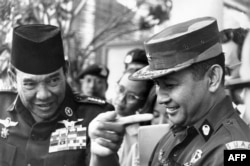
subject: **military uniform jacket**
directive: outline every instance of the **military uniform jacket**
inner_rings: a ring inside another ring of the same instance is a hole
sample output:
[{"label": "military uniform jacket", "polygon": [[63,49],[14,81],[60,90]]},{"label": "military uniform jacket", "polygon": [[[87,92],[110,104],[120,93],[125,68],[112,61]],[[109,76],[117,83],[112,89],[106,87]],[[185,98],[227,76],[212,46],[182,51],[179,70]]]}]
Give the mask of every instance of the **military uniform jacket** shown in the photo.
[{"label": "military uniform jacket", "polygon": [[231,101],[227,96],[226,98],[213,108],[209,112],[206,116],[193,126],[191,126],[184,128],[180,128],[173,126],[170,131],[160,140],[153,153],[150,160],[149,165],[152,166],[223,166],[224,160],[224,150],[229,149],[250,149],[250,138],[249,129],[247,125],[240,119],[236,111],[233,109]]},{"label": "military uniform jacket", "polygon": [[[58,111],[58,114],[51,121],[47,121],[36,123],[28,110],[23,105],[19,97],[12,94],[6,95],[5,93],[5,97],[10,98],[15,98],[15,100],[7,109],[6,104],[0,106],[0,166],[81,166],[88,165],[89,155],[89,139],[87,135],[87,127],[90,121],[98,114],[106,110],[108,104],[103,100],[90,97],[86,97],[74,95],[68,87],[65,98]],[[4,98],[0,92],[0,99]],[[8,100],[1,100],[0,102],[5,101],[10,101]]]}]

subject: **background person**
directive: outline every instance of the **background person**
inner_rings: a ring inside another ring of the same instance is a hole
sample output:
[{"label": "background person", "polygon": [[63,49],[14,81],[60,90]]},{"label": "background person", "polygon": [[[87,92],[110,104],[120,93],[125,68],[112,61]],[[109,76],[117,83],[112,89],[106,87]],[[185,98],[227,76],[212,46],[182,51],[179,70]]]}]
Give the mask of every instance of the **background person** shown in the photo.
[{"label": "background person", "polygon": [[148,63],[145,50],[138,48],[137,48],[130,50],[126,55],[124,61],[125,66],[125,70],[131,70],[129,69],[136,70],[140,69],[148,65]]},{"label": "background person", "polygon": [[242,90],[242,94],[241,96],[242,98],[246,109],[243,115],[243,118],[248,125],[249,127],[250,121],[250,78],[249,74],[250,68],[250,45],[249,47],[250,41],[250,35],[249,32],[244,42],[242,52],[242,62],[240,67],[239,76],[238,78],[230,79],[232,80],[228,81],[227,86],[230,90],[235,90],[240,89]]},{"label": "background person", "polygon": [[81,85],[81,90],[83,94],[89,96],[98,97],[102,99],[106,99],[106,92],[108,88],[108,84],[107,80],[109,75],[109,70],[106,66],[98,64],[93,64],[89,66],[80,73],[78,77],[80,79]]},{"label": "background person", "polygon": [[156,88],[157,87],[153,86],[149,94],[144,106],[142,109],[143,110],[139,113],[152,113],[154,117],[151,121],[150,124],[154,125],[161,124],[165,124],[170,123],[168,117],[165,107],[158,102],[157,99]]},{"label": "background person", "polygon": [[135,114],[140,112],[140,110],[144,105],[147,97],[154,82],[150,81],[132,81],[127,78],[137,70],[128,70],[123,73],[116,86],[115,94],[112,99],[112,104],[114,105],[115,109],[115,110],[119,116],[126,116]]},{"label": "background person", "polygon": [[[143,107],[146,101],[148,95],[154,83],[150,80],[144,81],[135,81],[129,80],[129,76],[135,71],[134,69],[130,69],[125,71],[121,77],[117,84],[116,91],[112,102],[114,106],[118,116],[123,117],[129,116],[130,115],[139,114],[140,111]],[[134,154],[135,150],[134,150],[136,143],[137,145],[138,137],[138,129],[140,125],[140,124],[137,123],[126,127],[125,134],[123,141],[119,150],[118,149],[119,162],[121,166],[132,166],[135,161],[138,154]]]},{"label": "background person", "polygon": [[4,47],[0,48],[0,91],[15,91],[15,85],[13,85],[10,81],[9,77],[8,76],[8,67],[10,56],[10,51],[7,46],[2,46]]},{"label": "background person", "polygon": [[53,166],[71,165],[80,166],[88,165],[89,161],[89,139],[86,132],[89,122],[100,113],[106,110],[107,103],[95,101],[88,97],[76,95],[74,95],[71,89],[66,82],[66,76],[68,64],[64,58],[63,45],[59,28],[51,25],[32,24],[19,26],[14,29],[13,34],[11,61],[9,72],[10,77],[16,85],[17,91],[16,96],[12,93],[4,94],[5,99],[9,99],[7,103],[1,103],[0,108],[0,128],[1,132],[0,139],[0,165],[23,166],[29,166],[33,165],[38,166]]},{"label": "background person", "polygon": [[[248,31],[248,29],[238,28],[234,29],[225,29],[220,32],[220,39],[222,43],[223,53],[224,51],[225,57],[225,84],[232,79],[235,79],[239,77],[239,71],[241,63],[241,58],[242,46],[245,38]],[[242,91],[244,89],[237,88],[239,89],[228,89],[228,92],[232,99],[235,109],[239,112],[241,117],[244,115],[245,108],[241,97]]]}]

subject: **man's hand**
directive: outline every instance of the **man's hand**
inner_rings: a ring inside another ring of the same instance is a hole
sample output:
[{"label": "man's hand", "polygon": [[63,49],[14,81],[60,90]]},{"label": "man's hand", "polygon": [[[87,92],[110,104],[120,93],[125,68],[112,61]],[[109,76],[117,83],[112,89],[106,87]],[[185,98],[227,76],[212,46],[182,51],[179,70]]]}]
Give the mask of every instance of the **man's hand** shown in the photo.
[{"label": "man's hand", "polygon": [[100,157],[104,157],[108,156],[117,152],[122,142],[125,130],[126,125],[140,122],[144,121],[148,121],[152,119],[154,115],[150,114],[138,114],[125,117],[120,117],[122,118],[117,119],[117,115],[115,111],[109,111],[111,112],[107,112],[100,114],[90,123],[88,132],[91,139],[91,153],[96,155]]}]

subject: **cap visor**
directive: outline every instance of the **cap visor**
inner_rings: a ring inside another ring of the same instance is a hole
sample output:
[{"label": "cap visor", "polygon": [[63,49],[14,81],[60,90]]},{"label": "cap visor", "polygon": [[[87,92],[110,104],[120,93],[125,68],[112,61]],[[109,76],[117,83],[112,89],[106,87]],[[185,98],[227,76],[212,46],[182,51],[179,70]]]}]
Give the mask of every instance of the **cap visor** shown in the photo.
[{"label": "cap visor", "polygon": [[231,89],[238,89],[248,87],[250,87],[250,80],[243,80],[239,78],[236,79],[228,80],[229,81],[225,84],[226,88]]},{"label": "cap visor", "polygon": [[170,69],[154,70],[150,69],[150,66],[149,65],[132,74],[129,78],[131,80],[145,80],[154,79],[162,76],[167,75],[169,74],[180,70],[186,68],[192,64],[186,64],[188,65],[183,65],[178,67],[168,68]]}]

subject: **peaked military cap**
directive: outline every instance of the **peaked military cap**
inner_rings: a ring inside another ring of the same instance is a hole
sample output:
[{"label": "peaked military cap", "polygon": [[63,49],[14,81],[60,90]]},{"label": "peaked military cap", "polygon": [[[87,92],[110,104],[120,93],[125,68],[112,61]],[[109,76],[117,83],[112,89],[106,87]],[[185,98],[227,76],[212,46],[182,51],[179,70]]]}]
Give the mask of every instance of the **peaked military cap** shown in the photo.
[{"label": "peaked military cap", "polygon": [[137,48],[136,49],[130,50],[126,55],[124,61],[125,64],[136,63],[147,65],[148,65],[148,63],[145,50]]},{"label": "peaked military cap", "polygon": [[14,67],[23,72],[31,74],[36,74],[38,75],[43,74],[47,74],[55,71],[61,67],[65,64],[63,45],[60,31],[58,27],[50,25],[36,24],[32,24],[28,25],[22,25],[15,28],[13,32],[12,50],[11,57],[11,63]]},{"label": "peaked military cap", "polygon": [[88,75],[93,75],[107,79],[109,75],[109,70],[106,66],[99,64],[93,64],[91,65],[86,68],[79,74],[78,78],[80,79],[84,77],[85,75],[90,74]]},{"label": "peaked military cap", "polygon": [[216,19],[211,17],[201,17],[203,18],[198,18],[174,25],[166,28],[162,31],[154,35],[143,43],[147,53],[147,57],[149,65],[136,72],[130,76],[130,79],[135,80],[142,80],[151,79],[163,76],[171,73],[177,71],[184,69],[190,66],[195,63],[201,62],[217,56],[222,53],[222,47],[220,41],[220,36]]}]

